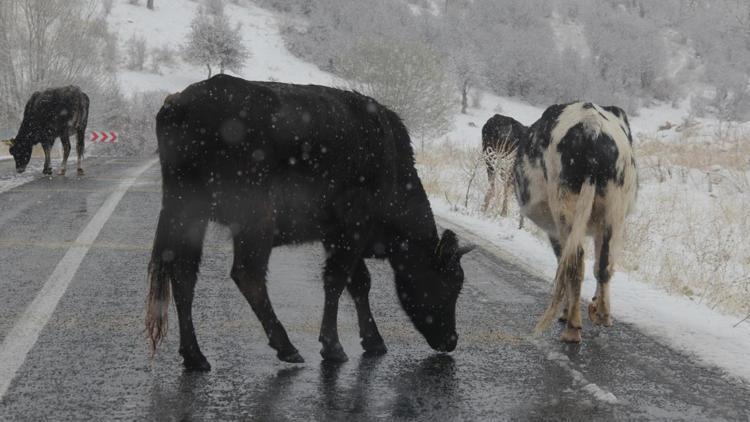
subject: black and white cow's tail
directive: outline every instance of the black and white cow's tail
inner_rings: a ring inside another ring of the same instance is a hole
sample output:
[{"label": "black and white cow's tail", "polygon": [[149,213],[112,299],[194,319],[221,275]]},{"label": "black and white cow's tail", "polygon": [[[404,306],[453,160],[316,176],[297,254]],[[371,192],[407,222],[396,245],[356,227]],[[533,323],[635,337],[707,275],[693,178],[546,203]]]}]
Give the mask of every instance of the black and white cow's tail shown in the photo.
[{"label": "black and white cow's tail", "polygon": [[535,334],[539,334],[548,327],[555,318],[560,304],[565,298],[568,279],[577,272],[578,254],[586,235],[588,223],[590,219],[596,193],[596,184],[588,178],[582,185],[575,206],[575,214],[569,235],[564,241],[564,245],[562,249],[554,282],[553,296],[549,305],[534,330]]}]

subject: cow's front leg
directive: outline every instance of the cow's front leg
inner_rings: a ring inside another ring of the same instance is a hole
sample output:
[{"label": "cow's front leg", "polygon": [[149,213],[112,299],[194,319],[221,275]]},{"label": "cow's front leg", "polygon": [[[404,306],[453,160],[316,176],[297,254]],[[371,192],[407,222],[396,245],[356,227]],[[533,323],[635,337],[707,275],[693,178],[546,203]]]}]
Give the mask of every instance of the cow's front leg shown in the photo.
[{"label": "cow's front leg", "polygon": [[339,244],[331,248],[327,248],[328,257],[326,261],[323,278],[324,284],[324,295],[325,299],[322,324],[320,330],[319,340],[322,344],[321,355],[324,360],[335,362],[344,362],[349,360],[340,343],[337,328],[337,319],[339,299],[353,274],[354,267],[360,258],[351,255],[350,248]]},{"label": "cow's front leg", "polygon": [[79,128],[76,133],[76,137],[77,141],[76,145],[77,161],[77,174],[80,176],[84,174],[84,171],[82,167],[82,163],[84,154],[85,144],[84,139],[85,131],[85,127],[83,128]]},{"label": "cow's front leg", "polygon": [[386,353],[387,349],[379,332],[371,312],[369,301],[369,293],[371,285],[371,278],[364,261],[361,258],[355,269],[350,281],[347,285],[347,289],[354,301],[357,313],[361,344],[366,354],[371,355],[381,355]]},{"label": "cow's front leg", "polygon": [[66,175],[67,163],[71,149],[71,146],[68,133],[66,132],[61,135],[61,143],[63,147],[63,156],[61,165],[59,171],[59,175]]},{"label": "cow's front leg", "polygon": [[52,174],[51,163],[51,150],[52,144],[43,143],[42,145],[45,157],[44,163],[43,174],[47,175],[51,175]]}]

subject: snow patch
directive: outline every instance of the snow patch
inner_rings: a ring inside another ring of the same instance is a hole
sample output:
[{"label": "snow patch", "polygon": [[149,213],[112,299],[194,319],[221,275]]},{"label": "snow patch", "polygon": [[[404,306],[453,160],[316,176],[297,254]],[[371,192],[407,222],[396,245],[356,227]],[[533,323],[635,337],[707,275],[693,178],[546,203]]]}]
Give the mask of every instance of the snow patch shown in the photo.
[{"label": "snow patch", "polygon": [[[673,296],[626,273],[617,272],[611,282],[612,310],[616,320],[621,320],[636,326],[646,334],[667,344],[676,350],[693,356],[703,363],[724,369],[729,376],[741,378],[750,383],[750,360],[746,357],[750,346],[750,324],[738,324],[738,318],[722,314],[704,305],[682,296]],[[495,221],[454,212],[440,198],[430,198],[436,216],[448,221],[499,248],[516,263],[524,266],[530,272],[552,282],[555,274],[557,263],[551,248],[546,242],[523,230],[518,230],[510,219]],[[584,281],[582,297],[593,297],[597,283],[589,269]],[[587,269],[593,268],[593,260],[586,260]],[[547,357],[552,360],[561,360],[559,356],[551,354]]]}]

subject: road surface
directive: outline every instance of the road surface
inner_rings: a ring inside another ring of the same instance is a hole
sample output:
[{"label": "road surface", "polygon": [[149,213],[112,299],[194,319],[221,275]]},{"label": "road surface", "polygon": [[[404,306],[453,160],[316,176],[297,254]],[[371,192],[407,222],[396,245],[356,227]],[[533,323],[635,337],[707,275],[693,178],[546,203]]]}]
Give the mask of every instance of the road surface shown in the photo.
[{"label": "road surface", "polygon": [[[378,358],[363,358],[358,342],[354,307],[349,297],[343,297],[338,318],[342,343],[351,360],[343,365],[322,363],[317,338],[323,300],[320,275],[324,253],[318,244],[274,249],[270,265],[269,291],[276,311],[307,363],[288,364],[277,361],[255,316],[230,279],[231,247],[227,230],[210,226],[193,310],[199,341],[214,370],[207,374],[183,372],[177,350],[176,314],[171,310],[172,326],[167,339],[152,360],[143,330],[146,268],[160,203],[160,176],[157,164],[148,168],[123,191],[123,183],[146,159],[88,159],[86,177],[42,177],[0,194],[0,337],[7,362],[0,362],[0,373],[9,381],[0,402],[0,420],[405,420],[630,420],[634,419],[743,420],[750,418],[750,387],[673,349],[619,321],[610,329],[597,329],[585,321],[583,344],[575,346],[558,343],[559,326],[536,339],[527,335],[547,302],[550,284],[501,258],[502,254],[485,244],[462,260],[467,280],[458,305],[459,346],[453,354],[439,354],[430,349],[398,306],[388,263],[368,260],[374,283],[370,302],[390,353]],[[43,286],[51,280],[64,280],[70,275],[57,300]],[[12,177],[12,162],[0,162],[0,179]],[[14,338],[20,327],[39,331],[35,342],[28,334]],[[29,312],[30,306],[46,311],[49,319]]]}]

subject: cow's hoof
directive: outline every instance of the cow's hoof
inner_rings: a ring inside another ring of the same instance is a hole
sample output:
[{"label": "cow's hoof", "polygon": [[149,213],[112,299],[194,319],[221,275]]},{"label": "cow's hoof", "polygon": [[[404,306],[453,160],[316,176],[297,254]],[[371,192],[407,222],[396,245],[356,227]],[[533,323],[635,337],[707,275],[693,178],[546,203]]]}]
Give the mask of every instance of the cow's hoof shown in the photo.
[{"label": "cow's hoof", "polygon": [[277,353],[277,358],[282,361],[290,363],[305,363],[303,358],[295,348],[291,350],[282,352],[281,351]]},{"label": "cow's hoof", "polygon": [[610,315],[602,315],[597,312],[598,308],[596,304],[593,302],[589,304],[587,309],[589,317],[593,324],[599,326],[611,327],[613,325],[613,321]]},{"label": "cow's hoof", "polygon": [[46,168],[44,169],[43,170],[43,174],[46,175],[52,175],[52,169],[50,168]]},{"label": "cow's hoof", "polygon": [[184,360],[183,363],[184,366],[187,371],[206,372],[211,370],[211,366],[205,357],[201,355],[193,357],[183,357]]},{"label": "cow's hoof", "polygon": [[579,328],[566,327],[563,332],[561,336],[560,340],[566,343],[579,343],[582,341],[581,334],[581,329]]},{"label": "cow's hoof", "polygon": [[63,176],[67,175],[66,174],[66,169],[60,169],[58,173],[58,175]]},{"label": "cow's hoof", "polygon": [[339,343],[337,345],[329,347],[324,346],[320,353],[323,359],[328,362],[338,363],[342,363],[348,361],[348,357]]},{"label": "cow's hoof", "polygon": [[80,176],[84,175],[85,174],[83,169],[82,168],[78,168],[77,171],[77,175]]},{"label": "cow's hoof", "polygon": [[387,349],[382,339],[382,338],[373,339],[367,338],[362,340],[361,344],[363,348],[365,356],[378,356],[383,355],[387,353]]}]

